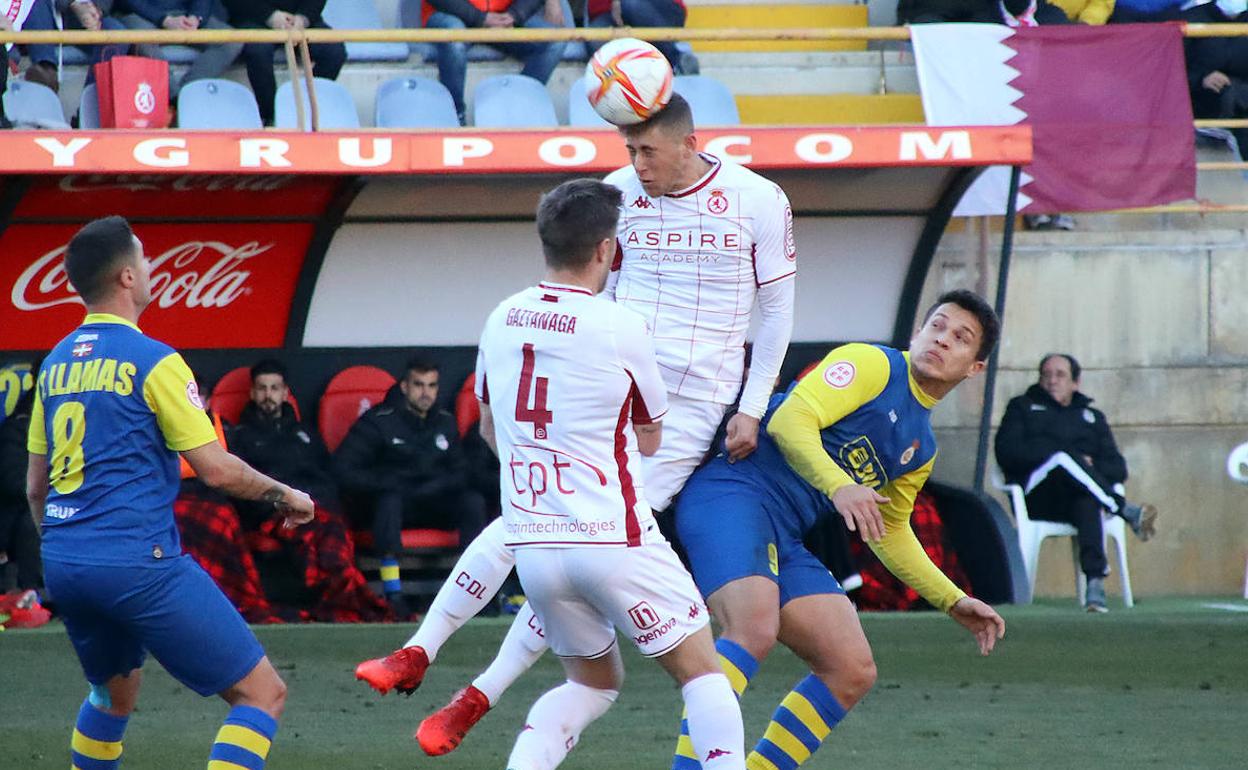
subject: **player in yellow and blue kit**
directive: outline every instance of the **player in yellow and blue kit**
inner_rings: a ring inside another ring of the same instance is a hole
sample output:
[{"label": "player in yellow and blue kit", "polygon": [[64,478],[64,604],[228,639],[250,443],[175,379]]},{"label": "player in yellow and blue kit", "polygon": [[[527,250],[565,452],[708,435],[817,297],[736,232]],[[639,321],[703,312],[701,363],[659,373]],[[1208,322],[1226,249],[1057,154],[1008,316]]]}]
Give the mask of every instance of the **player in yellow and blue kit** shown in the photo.
[{"label": "player in yellow and blue kit", "polygon": [[[739,696],[778,639],[808,664],[812,671],[782,701],[764,735],[747,759],[747,770],[791,770],[806,761],[835,726],[875,683],[875,664],[854,609],[834,577],[802,544],[802,537],[822,515],[839,511],[850,529],[859,531],[889,570],[974,634],[984,655],[1004,633],[1004,622],[992,608],[960,591],[927,557],[909,524],[915,497],[929,475],[937,452],[929,410],[961,381],[982,371],[1001,331],[993,308],[972,292],[957,291],[944,294],[927,314],[907,353],[881,346],[852,344],[836,348],[787,392],[773,397],[755,453],[733,463],[722,454],[692,476],[677,503],[676,524],[698,585],[723,630],[717,645],[723,666]],[[673,768],[690,770],[698,767],[682,727]]]},{"label": "player in yellow and blue kit", "polygon": [[78,770],[105,770],[120,766],[124,730],[138,696],[143,662],[148,651],[179,681],[202,695],[218,694],[233,706],[210,752],[209,770],[262,770],[284,704],[285,687],[254,635],[208,575],[182,551],[171,508],[179,486],[179,451],[204,482],[239,498],[269,500],[287,513],[287,525],[307,523],[314,513],[310,497],[262,475],[222,449],[200,401],[190,369],[174,349],[143,335],[135,323],[150,300],[149,264],[125,219],[110,216],[87,225],[72,238],[64,261],[68,277],[89,311],[83,323],[53,348],[40,367],[28,441],[27,490],[32,513],[42,525],[42,550],[48,590],[55,599],[92,691],[80,709],[71,742],[72,766]]}]

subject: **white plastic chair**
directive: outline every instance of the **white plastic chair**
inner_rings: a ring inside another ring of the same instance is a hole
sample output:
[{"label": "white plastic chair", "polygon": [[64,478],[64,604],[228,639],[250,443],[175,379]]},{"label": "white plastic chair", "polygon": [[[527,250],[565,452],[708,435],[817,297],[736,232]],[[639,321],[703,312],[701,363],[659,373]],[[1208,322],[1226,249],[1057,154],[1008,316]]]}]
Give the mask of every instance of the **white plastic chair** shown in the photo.
[{"label": "white plastic chair", "polygon": [[489,77],[478,83],[473,93],[473,125],[482,128],[553,128],[559,125],[554,105],[546,86],[533,78],[518,74],[506,74]]},{"label": "white plastic chair", "polygon": [[[1077,600],[1080,606],[1084,605],[1086,593],[1086,577],[1081,569],[1076,528],[1070,524],[1033,519],[1029,515],[1022,486],[1005,482],[1000,470],[995,465],[992,469],[992,482],[995,487],[1008,495],[1015,516],[1018,539],[1031,592],[1034,596],[1039,555],[1043,540],[1050,537],[1071,537],[1073,558],[1077,585]],[[1115,541],[1124,607],[1130,608],[1134,606],[1125,544],[1126,540],[1126,529],[1124,520],[1118,516],[1102,512],[1103,533],[1106,538]]]},{"label": "white plastic chair", "polygon": [[185,129],[243,130],[260,130],[263,126],[254,94],[246,87],[233,81],[221,79],[202,79],[188,83],[180,89],[177,101],[179,127]]},{"label": "white plastic chair", "polygon": [[98,95],[98,90],[95,82],[85,86],[80,96],[78,115],[78,129],[100,129],[100,121]]},{"label": "white plastic chair", "polygon": [[[323,5],[322,18],[329,27],[335,29],[382,29],[386,27],[379,11],[373,0],[329,0]],[[348,60],[353,62],[406,61],[409,54],[407,43],[369,42],[347,42],[345,46]]]},{"label": "white plastic chair", "polygon": [[413,76],[391,79],[381,84],[376,93],[374,125],[379,128],[438,128],[459,127],[459,121],[451,94],[441,83],[430,78]]},{"label": "white plastic chair", "polygon": [[727,86],[711,77],[700,75],[680,75],[673,78],[673,90],[685,98],[690,105],[693,115],[694,123],[696,127],[740,125],[741,120],[735,99]]},{"label": "white plastic chair", "polygon": [[[317,77],[314,81],[318,104],[318,130],[352,130],[360,128],[359,115],[350,92],[342,85],[334,81]],[[275,127],[285,129],[297,129],[298,125],[293,86],[289,80],[279,86],[275,99]],[[305,110],[310,121],[310,106],[307,97],[307,89],[303,79],[299,79],[300,88],[303,89]]]},{"label": "white plastic chair", "polygon": [[600,116],[589,102],[586,92],[586,80],[583,76],[573,82],[567,94],[568,101],[567,105],[568,125],[572,127],[603,128],[610,128],[614,126]]},{"label": "white plastic chair", "polygon": [[56,93],[49,88],[40,84],[12,78],[2,96],[4,111],[9,120],[17,127],[31,127],[41,129],[69,129],[60,100]]},{"label": "white plastic chair", "polygon": [[[1231,479],[1241,484],[1248,485],[1248,443],[1244,443],[1237,446],[1229,453],[1226,463],[1227,472]],[[1244,598],[1248,600],[1248,563],[1246,563],[1245,571]]]}]

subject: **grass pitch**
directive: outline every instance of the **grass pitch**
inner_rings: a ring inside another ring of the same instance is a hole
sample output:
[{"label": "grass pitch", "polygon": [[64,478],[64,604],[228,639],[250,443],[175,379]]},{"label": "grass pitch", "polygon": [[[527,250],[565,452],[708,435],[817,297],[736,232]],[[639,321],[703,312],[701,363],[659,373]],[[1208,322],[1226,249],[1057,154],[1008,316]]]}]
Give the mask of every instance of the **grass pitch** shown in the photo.
[{"label": "grass pitch", "polygon": [[[875,690],[850,714],[805,768],[876,768],[1244,768],[1248,760],[1248,601],[1149,598],[1130,611],[1114,605],[1106,616],[1086,616],[1070,600],[1003,609],[1008,635],[991,657],[980,659],[968,634],[937,613],[865,614],[862,621],[875,651],[880,676]],[[257,628],[257,633],[291,688],[287,711],[268,766],[271,770],[409,768],[471,769],[502,768],[531,700],[561,679],[557,663],[548,655],[506,695],[456,752],[442,758],[425,757],[411,738],[415,725],[486,664],[506,630],[506,619],[474,621],[446,646],[421,689],[411,698],[377,696],[352,678],[356,661],[388,652],[406,638],[410,629],[398,626],[302,626]],[[66,768],[72,721],[87,689],[62,628],[0,633],[0,768]],[[626,649],[627,681],[617,705],[588,731],[563,767],[599,770],[667,769],[680,711],[679,693],[658,667]],[[210,742],[227,710],[218,699],[200,699],[149,662],[139,709],[126,733],[125,769],[173,770],[204,767]],[[748,746],[760,736],[777,702],[805,672],[799,661],[779,648],[762,668],[743,700]]]}]

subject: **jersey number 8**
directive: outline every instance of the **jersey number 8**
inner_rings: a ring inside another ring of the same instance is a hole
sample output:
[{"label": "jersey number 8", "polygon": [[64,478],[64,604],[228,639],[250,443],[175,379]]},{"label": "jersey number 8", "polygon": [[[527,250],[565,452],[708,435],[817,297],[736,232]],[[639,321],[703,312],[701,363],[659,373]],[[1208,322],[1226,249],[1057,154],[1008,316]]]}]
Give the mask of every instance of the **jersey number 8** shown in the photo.
[{"label": "jersey number 8", "polygon": [[83,445],[86,432],[84,404],[74,401],[67,401],[57,408],[52,418],[53,448],[50,476],[51,485],[60,494],[69,495],[83,484],[85,459]]}]

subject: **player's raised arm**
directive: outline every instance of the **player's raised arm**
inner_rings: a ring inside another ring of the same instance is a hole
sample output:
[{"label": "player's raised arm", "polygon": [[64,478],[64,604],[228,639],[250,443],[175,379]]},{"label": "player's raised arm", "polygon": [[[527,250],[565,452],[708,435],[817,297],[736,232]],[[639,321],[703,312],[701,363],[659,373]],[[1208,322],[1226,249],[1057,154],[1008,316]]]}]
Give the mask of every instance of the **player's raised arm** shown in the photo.
[{"label": "player's raised arm", "polygon": [[631,397],[631,419],[638,443],[638,451],[645,456],[652,456],[659,450],[662,435],[661,421],[669,409],[666,387],[659,371],[652,338],[647,331],[644,319],[634,312],[623,308],[618,308],[619,324],[616,339],[619,354],[633,381],[633,391]]},{"label": "player's raised arm", "polygon": [[820,364],[798,383],[773,415],[768,425],[768,431],[793,469],[809,483],[831,499],[851,530],[858,530],[866,540],[878,540],[885,532],[878,506],[888,500],[868,487],[859,484],[831,458],[824,447],[820,431],[836,423],[880,394],[888,380],[890,370],[887,357],[880,349],[864,344],[851,344],[832,350]]},{"label": "player's raised arm", "polygon": [[796,253],[792,227],[792,214],[786,195],[775,185],[753,196],[754,222],[755,279],[757,284],[758,324],[754,337],[749,370],[741,395],[739,408],[728,424],[726,446],[730,459],[735,460],[748,456],[756,447],[758,424],[766,410],[768,401],[780,371],[792,334],[795,293]]}]

